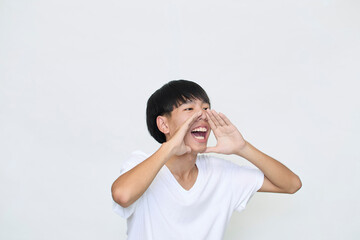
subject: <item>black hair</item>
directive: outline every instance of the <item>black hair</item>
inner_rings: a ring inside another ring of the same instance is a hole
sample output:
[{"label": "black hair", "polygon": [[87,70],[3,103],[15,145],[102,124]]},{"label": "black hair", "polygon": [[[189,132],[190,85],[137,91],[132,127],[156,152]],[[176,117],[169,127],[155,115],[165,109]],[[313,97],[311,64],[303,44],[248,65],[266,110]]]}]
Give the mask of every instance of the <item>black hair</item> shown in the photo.
[{"label": "black hair", "polygon": [[154,137],[157,142],[161,143],[166,142],[166,138],[164,134],[158,129],[157,125],[156,120],[158,116],[162,116],[168,114],[170,115],[174,108],[178,107],[189,100],[197,99],[209,104],[210,106],[210,101],[208,95],[202,87],[196,83],[191,81],[181,79],[179,80],[174,80],[169,82],[153,93],[147,101],[146,116],[147,125],[150,135]]}]

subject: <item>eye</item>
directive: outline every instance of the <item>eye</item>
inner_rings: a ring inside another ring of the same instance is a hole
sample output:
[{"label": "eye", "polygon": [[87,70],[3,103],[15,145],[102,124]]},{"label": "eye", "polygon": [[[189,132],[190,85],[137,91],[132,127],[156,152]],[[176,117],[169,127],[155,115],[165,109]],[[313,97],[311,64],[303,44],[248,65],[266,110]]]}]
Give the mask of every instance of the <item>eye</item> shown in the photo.
[{"label": "eye", "polygon": [[192,108],[186,108],[183,110],[188,111],[190,111],[194,109]]},{"label": "eye", "polygon": [[203,110],[205,110],[209,109],[209,107],[204,107]]}]

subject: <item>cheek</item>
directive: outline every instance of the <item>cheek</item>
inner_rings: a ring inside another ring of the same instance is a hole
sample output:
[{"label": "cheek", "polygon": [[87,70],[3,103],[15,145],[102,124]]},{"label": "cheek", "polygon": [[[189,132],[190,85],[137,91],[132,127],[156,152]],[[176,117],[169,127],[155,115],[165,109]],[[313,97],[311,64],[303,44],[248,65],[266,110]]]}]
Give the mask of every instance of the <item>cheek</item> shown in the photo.
[{"label": "cheek", "polygon": [[182,125],[182,122],[177,122],[175,123],[174,123],[169,126],[169,131],[171,132],[169,132],[172,137],[178,130]]}]

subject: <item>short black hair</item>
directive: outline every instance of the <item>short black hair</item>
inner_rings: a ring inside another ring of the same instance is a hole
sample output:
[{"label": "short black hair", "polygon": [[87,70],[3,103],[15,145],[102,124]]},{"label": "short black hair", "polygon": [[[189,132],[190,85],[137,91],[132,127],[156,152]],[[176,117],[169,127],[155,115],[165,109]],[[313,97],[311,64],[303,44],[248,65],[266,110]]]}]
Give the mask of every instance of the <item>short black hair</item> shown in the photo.
[{"label": "short black hair", "polygon": [[201,86],[194,82],[187,80],[179,79],[181,80],[174,80],[169,82],[153,93],[147,101],[146,116],[147,125],[150,135],[154,137],[157,142],[162,143],[166,142],[166,138],[164,134],[158,129],[156,121],[157,117],[169,114],[173,111],[173,109],[178,107],[189,100],[193,100],[197,99],[209,104],[210,106],[210,101],[208,96],[204,89]]}]

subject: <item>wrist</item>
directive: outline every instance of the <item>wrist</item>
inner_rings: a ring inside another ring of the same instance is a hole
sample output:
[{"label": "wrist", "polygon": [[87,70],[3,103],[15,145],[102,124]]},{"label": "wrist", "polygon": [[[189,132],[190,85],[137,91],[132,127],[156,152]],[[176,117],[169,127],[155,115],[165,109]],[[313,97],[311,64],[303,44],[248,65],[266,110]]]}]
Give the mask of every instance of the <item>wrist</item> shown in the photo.
[{"label": "wrist", "polygon": [[237,149],[236,155],[238,155],[242,157],[245,157],[246,156],[248,151],[250,150],[251,144],[246,141],[245,140],[243,145],[242,143],[242,146]]},{"label": "wrist", "polygon": [[174,148],[175,150],[173,143],[172,145],[171,141],[169,141],[162,143],[162,144],[160,148],[160,150],[161,148],[163,152],[164,150],[165,155],[169,157],[167,158],[169,158],[174,155],[175,155],[174,152]]}]

